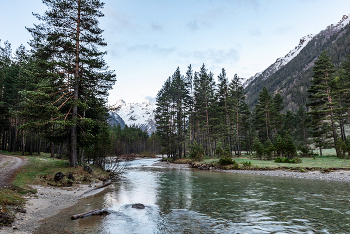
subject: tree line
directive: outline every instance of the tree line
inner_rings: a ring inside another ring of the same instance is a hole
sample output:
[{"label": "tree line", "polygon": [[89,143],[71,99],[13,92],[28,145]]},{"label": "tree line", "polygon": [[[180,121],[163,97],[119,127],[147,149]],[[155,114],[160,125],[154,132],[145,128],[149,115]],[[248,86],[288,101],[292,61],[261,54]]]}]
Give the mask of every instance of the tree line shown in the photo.
[{"label": "tree line", "polygon": [[162,149],[158,136],[153,132],[150,136],[146,131],[144,131],[139,127],[135,125],[130,126],[130,127],[126,125],[124,128],[121,128],[121,125],[111,127],[110,135],[112,146],[112,150],[111,154],[118,156],[122,155],[139,154],[143,153],[149,155],[154,155],[160,153]]},{"label": "tree line", "polygon": [[114,72],[109,69],[103,57],[107,53],[99,49],[107,45],[101,35],[103,31],[98,27],[98,19],[104,16],[101,10],[105,4],[97,0],[92,1],[82,0],[51,1],[43,0],[48,9],[43,15],[33,14],[41,23],[31,28],[27,28],[32,37],[29,43],[31,49],[27,50],[21,45],[16,51],[14,56],[9,42],[4,42],[4,47],[0,47],[0,137],[2,150],[15,151],[27,151],[31,154],[35,151],[39,152],[44,149],[61,154],[63,150],[68,156],[71,166],[76,166],[86,158],[94,159],[98,163],[100,157],[105,156],[110,148],[109,129],[107,122],[108,114],[106,106],[108,92],[116,81]]},{"label": "tree line", "polygon": [[212,157],[227,152],[231,157],[233,153],[239,156],[244,150],[249,154],[254,150],[259,158],[271,159],[272,155],[290,158],[295,157],[299,148],[306,156],[311,146],[323,148],[335,147],[338,157],[344,157],[350,146],[346,135],[345,126],[350,123],[350,57],[345,61],[339,70],[335,70],[327,53],[323,52],[314,65],[307,106],[300,105],[296,112],[285,111],[282,95],[278,92],[270,94],[265,86],[259,94],[257,102],[251,111],[245,101],[245,93],[240,79],[237,74],[229,81],[224,68],[215,81],[213,72],[208,72],[204,63],[198,72],[193,72],[191,64],[183,76],[178,68],[165,82],[156,97],[157,103],[156,114],[157,130],[163,147],[168,156],[174,158],[181,158],[192,153],[191,150],[203,151],[202,154]]}]

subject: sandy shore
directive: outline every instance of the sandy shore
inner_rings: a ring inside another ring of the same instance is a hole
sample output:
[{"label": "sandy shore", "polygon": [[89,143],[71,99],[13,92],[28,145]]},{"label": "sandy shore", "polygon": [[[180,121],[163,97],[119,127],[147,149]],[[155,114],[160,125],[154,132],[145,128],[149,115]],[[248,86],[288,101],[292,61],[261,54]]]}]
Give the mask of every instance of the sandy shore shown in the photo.
[{"label": "sandy shore", "polygon": [[[241,174],[250,174],[268,176],[283,177],[287,177],[303,179],[323,180],[336,181],[341,181],[350,182],[350,171],[346,170],[339,170],[327,173],[322,173],[318,171],[299,172],[283,170],[264,171],[254,170],[210,170],[213,171]],[[166,162],[162,162],[158,162],[153,165],[168,168],[185,169],[187,170],[191,168],[189,164],[177,164]]]},{"label": "sandy shore", "polygon": [[[92,188],[87,185],[80,185],[75,187],[69,188],[63,188],[47,187],[36,185],[32,185],[33,188],[37,189],[37,194],[26,197],[27,202],[24,208],[26,211],[26,213],[16,213],[16,220],[11,227],[5,227],[0,229],[0,234],[11,233],[20,234],[24,234],[31,233],[42,224],[40,221],[55,215],[59,213],[63,209],[67,208],[74,205],[78,202],[78,199],[86,197],[101,192],[104,188],[92,191],[85,195],[81,196],[81,195]],[[102,183],[94,185],[97,186],[102,185]]]}]

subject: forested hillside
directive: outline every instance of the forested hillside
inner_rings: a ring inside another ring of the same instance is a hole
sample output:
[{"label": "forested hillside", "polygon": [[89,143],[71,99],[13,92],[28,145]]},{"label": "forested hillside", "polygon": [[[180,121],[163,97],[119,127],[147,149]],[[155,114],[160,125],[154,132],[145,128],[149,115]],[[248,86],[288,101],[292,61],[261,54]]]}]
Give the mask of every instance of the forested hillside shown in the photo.
[{"label": "forested hillside", "polygon": [[258,94],[257,100],[252,112],[245,101],[245,92],[240,78],[236,75],[230,80],[226,75],[225,68],[217,77],[219,83],[215,82],[213,72],[208,72],[204,64],[198,72],[193,72],[191,64],[188,68],[186,75],[182,75],[179,68],[167,79],[157,95],[157,107],[156,112],[157,132],[160,137],[161,143],[168,155],[174,159],[185,157],[187,149],[192,158],[200,159],[203,155],[224,157],[223,160],[231,160],[226,158],[232,154],[241,155],[241,151],[256,151],[256,155],[260,158],[264,155],[267,159],[271,159],[273,153],[291,158],[295,157],[298,147],[306,156],[310,148],[335,148],[338,157],[344,158],[346,152],[350,152],[350,140],[345,131],[345,127],[350,125],[350,78],[350,52],[344,52],[336,54],[348,53],[345,60],[336,68],[327,52],[323,51],[317,58],[312,67],[312,77],[309,88],[305,92],[305,102],[309,108],[308,113],[303,105],[298,106],[297,111],[284,111],[284,99],[280,93],[271,93],[265,86]]},{"label": "forested hillside", "polygon": [[257,102],[259,93],[265,86],[270,93],[278,93],[284,98],[284,103],[285,111],[289,110],[296,111],[300,105],[306,105],[307,101],[307,90],[310,86],[310,80],[312,76],[312,66],[322,51],[326,50],[336,68],[340,66],[341,62],[345,59],[350,50],[350,26],[349,24],[340,29],[336,26],[331,25],[313,37],[313,38],[300,52],[296,57],[280,69],[265,79],[261,74],[244,89],[247,93],[246,100],[251,109]]}]

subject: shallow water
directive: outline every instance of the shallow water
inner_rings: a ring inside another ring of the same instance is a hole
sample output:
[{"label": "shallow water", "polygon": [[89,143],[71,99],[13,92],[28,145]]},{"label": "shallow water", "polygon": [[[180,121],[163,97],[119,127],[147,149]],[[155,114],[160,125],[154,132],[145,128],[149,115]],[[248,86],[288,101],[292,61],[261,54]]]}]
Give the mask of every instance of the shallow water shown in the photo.
[{"label": "shallow water", "polygon": [[[150,167],[158,159],[144,159],[133,161],[123,179],[115,183],[113,187],[95,196],[82,200],[75,206],[62,211],[58,215],[46,220],[37,233],[65,233],[69,231],[73,233],[235,233],[350,233],[350,184],[343,182],[311,180],[228,173],[160,168]],[[78,220],[70,220],[71,215],[97,208],[110,210],[111,214],[104,217],[96,216]],[[133,203],[142,203],[147,207],[142,210],[131,208]]]}]

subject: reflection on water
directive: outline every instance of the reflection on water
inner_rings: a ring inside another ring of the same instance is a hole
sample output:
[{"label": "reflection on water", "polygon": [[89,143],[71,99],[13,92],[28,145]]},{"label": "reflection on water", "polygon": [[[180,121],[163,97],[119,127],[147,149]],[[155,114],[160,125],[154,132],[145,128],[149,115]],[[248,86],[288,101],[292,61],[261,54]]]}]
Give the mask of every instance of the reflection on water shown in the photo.
[{"label": "reflection on water", "polygon": [[[46,221],[38,232],[43,234],[45,230],[56,228],[55,233],[65,233],[63,227],[73,233],[350,233],[349,217],[350,211],[350,193],[349,183],[305,180],[237,174],[203,171],[181,170],[149,167],[156,159],[147,159],[133,161],[124,178],[116,183],[113,188],[93,197],[81,200],[78,205],[63,211],[58,215]],[[96,208],[106,208],[112,213],[104,217],[93,217],[74,221],[68,220],[71,215]],[[131,208],[132,203],[143,203],[147,208],[140,210]],[[63,220],[62,224],[57,224],[57,220]]]}]

